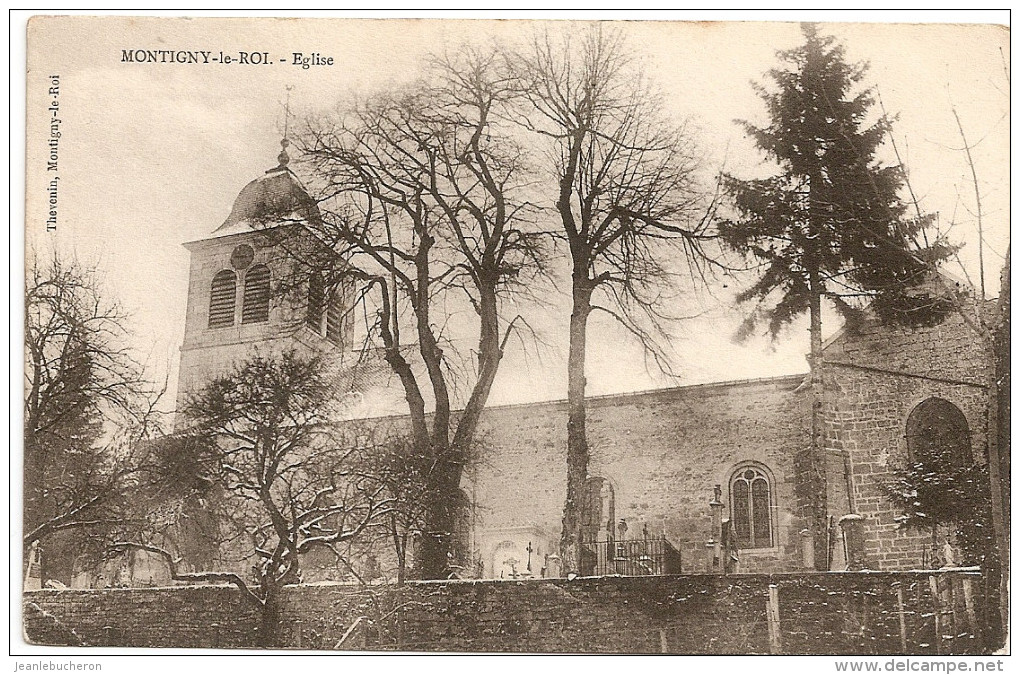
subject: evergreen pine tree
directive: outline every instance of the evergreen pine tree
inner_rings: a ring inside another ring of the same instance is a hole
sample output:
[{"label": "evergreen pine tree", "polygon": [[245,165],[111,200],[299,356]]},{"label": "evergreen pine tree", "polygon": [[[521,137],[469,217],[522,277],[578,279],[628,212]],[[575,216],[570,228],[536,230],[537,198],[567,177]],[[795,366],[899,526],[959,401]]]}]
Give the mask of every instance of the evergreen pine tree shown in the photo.
[{"label": "evergreen pine tree", "polygon": [[867,66],[847,63],[843,47],[832,37],[821,35],[814,24],[803,24],[804,44],[777,55],[786,66],[767,73],[776,88],[755,87],[768,108],[769,122],[764,128],[740,122],[762,152],[779,166],[778,174],[760,180],[741,180],[727,175],[724,183],[735,205],[735,217],[720,225],[720,235],[727,244],[761,263],[762,275],[737,298],[739,302],[758,301],[758,306],[740,329],[744,337],[764,322],[773,337],[800,314],[809,313],[813,405],[810,467],[814,478],[816,559],[820,567],[827,565],[825,464],[821,444],[821,310],[824,297],[848,320],[857,319],[866,302],[881,321],[918,325],[939,322],[951,307],[925,280],[952,249],[943,242],[921,243],[931,217],[907,218],[908,204],[899,198],[906,179],[900,166],[881,166],[875,155],[890,127],[887,118],[869,121],[874,100],[870,91],[859,87]]}]

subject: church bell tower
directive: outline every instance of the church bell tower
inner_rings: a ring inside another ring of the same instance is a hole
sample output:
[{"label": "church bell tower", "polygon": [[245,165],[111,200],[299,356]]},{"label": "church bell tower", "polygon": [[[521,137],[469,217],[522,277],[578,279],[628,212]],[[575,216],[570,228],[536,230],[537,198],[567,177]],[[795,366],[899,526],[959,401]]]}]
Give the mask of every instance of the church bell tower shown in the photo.
[{"label": "church bell tower", "polygon": [[326,289],[316,269],[336,257],[314,234],[322,220],[318,207],[289,166],[288,141],[284,137],[277,165],[246,185],[237,196],[229,216],[209,237],[183,244],[191,255],[191,261],[184,340],[182,345],[177,398],[178,409],[194,393],[214,377],[254,354],[269,356],[292,350],[311,356],[350,348],[349,323],[344,320],[343,309],[351,301],[339,290]]}]

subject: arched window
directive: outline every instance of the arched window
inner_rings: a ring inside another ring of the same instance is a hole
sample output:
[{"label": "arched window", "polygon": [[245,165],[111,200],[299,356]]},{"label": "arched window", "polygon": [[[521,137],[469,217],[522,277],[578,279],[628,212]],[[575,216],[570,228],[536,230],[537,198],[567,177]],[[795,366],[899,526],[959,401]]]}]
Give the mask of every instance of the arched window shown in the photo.
[{"label": "arched window", "polygon": [[232,326],[235,320],[237,276],[233,270],[222,270],[215,275],[212,281],[210,299],[208,327],[213,328]]},{"label": "arched window", "polygon": [[242,311],[242,324],[258,323],[267,321],[269,313],[270,289],[270,270],[264,265],[260,264],[250,267],[245,275]]},{"label": "arched window", "polygon": [[946,400],[938,398],[929,398],[914,408],[908,416],[906,434],[908,452],[912,462],[927,464],[931,463],[935,464],[949,462],[957,466],[965,466],[973,464],[968,423],[965,416],[958,407]]},{"label": "arched window", "polygon": [[321,274],[315,272],[310,276],[309,284],[307,310],[305,322],[317,333],[321,333],[322,319],[325,302],[325,290]]},{"label": "arched window", "polygon": [[771,548],[774,544],[772,506],[772,487],[770,479],[764,468],[751,464],[740,466],[734,473],[730,480],[731,514],[732,527],[738,548]]}]

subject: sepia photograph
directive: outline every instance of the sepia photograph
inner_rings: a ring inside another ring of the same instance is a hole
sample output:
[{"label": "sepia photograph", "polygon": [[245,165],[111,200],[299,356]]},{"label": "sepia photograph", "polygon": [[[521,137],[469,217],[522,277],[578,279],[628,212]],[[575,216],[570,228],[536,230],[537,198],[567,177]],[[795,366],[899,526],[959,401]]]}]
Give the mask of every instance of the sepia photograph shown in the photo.
[{"label": "sepia photograph", "polygon": [[[969,670],[1000,670],[1009,648],[1010,530],[1010,29],[1008,24],[764,19],[703,21],[633,16],[532,18],[33,16],[26,21],[23,332],[12,328],[13,380],[23,365],[23,440],[11,448],[12,650],[86,658],[130,648],[148,653],[627,654],[871,657],[876,670],[918,670],[907,657],[980,657]],[[831,659],[838,670],[861,670],[861,662]]]}]

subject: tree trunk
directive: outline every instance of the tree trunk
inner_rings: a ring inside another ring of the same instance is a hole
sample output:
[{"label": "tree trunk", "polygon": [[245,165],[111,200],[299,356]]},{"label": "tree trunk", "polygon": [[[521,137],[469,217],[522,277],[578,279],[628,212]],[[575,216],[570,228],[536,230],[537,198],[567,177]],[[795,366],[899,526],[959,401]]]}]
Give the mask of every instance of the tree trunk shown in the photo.
[{"label": "tree trunk", "polygon": [[[567,486],[560,542],[560,569],[563,576],[580,571],[581,542],[580,526],[584,484],[587,478],[588,448],[586,432],[585,377],[586,339],[587,320],[591,310],[592,284],[588,277],[592,252],[591,245],[587,238],[589,222],[583,222],[580,229],[575,219],[571,201],[579,161],[586,134],[584,128],[571,131],[567,163],[559,179],[559,193],[556,206],[561,218],[570,248],[572,265],[572,308],[569,327],[568,375],[567,470]],[[586,212],[582,209],[582,222]]]},{"label": "tree trunk", "polygon": [[445,457],[438,460],[427,481],[426,497],[429,501],[426,519],[426,530],[422,538],[421,555],[422,579],[448,579],[454,571],[450,565],[454,562],[451,556],[455,519],[455,504],[453,498],[459,488],[462,470],[462,463],[450,457],[451,450],[440,451]]},{"label": "tree trunk", "polygon": [[500,335],[499,307],[496,288],[497,276],[493,275],[490,279],[478,284],[479,295],[477,309],[480,321],[478,347],[478,376],[467,403],[458,421],[452,444],[463,455],[467,455],[480,419],[485,407],[503,355],[503,346]]},{"label": "tree trunk", "polygon": [[397,570],[397,585],[404,585],[406,578],[406,557],[407,535],[406,533],[397,537],[397,551],[396,549],[398,567]]},{"label": "tree trunk", "polygon": [[560,549],[562,574],[579,573],[581,558],[581,512],[583,504],[583,491],[587,476],[589,453],[586,434],[585,368],[586,346],[586,328],[591,309],[591,290],[587,281],[575,277],[573,284],[573,300],[569,331],[568,376],[567,470],[567,491],[562,526]]},{"label": "tree trunk", "polygon": [[810,357],[811,433],[809,464],[809,481],[811,498],[812,528],[814,533],[815,567],[820,570],[828,570],[830,566],[830,550],[827,542],[829,529],[826,479],[827,461],[824,444],[824,379],[822,357],[821,314],[821,293],[818,269],[809,270],[810,298]]},{"label": "tree trunk", "polygon": [[999,639],[1007,634],[1009,616],[1010,524],[1010,468],[1010,386],[1011,380],[1010,361],[1010,253],[1008,249],[1002,275],[996,320],[992,332],[991,359],[987,435],[990,489],[995,548],[998,565],[998,605],[1000,625]]},{"label": "tree trunk", "polygon": [[808,244],[805,250],[805,263],[808,271],[809,303],[811,422],[811,435],[808,466],[812,530],[814,534],[815,568],[819,570],[829,570],[831,566],[830,525],[828,514],[827,476],[827,459],[824,440],[824,378],[822,352],[822,310],[821,303],[824,289],[821,277],[820,239],[823,229],[823,208],[818,202],[824,183],[819,166],[810,170],[807,218]]},{"label": "tree trunk", "polygon": [[[66,513],[59,513],[53,507],[53,502],[47,499],[45,493],[47,473],[53,470],[48,464],[48,450],[36,447],[30,453],[26,442],[23,525],[23,535],[22,546],[23,571],[28,573],[28,563],[35,543],[37,547],[37,558],[39,565],[33,569],[42,584],[51,579],[70,585],[73,574],[72,563],[74,556],[67,546],[67,540],[61,537],[60,531],[55,529],[57,525],[69,519]],[[52,436],[48,439],[32,439],[33,445],[53,441]]]},{"label": "tree trunk", "polygon": [[280,603],[277,590],[270,590],[267,594],[265,602],[260,608],[259,619],[256,638],[258,647],[269,649],[280,647],[277,643],[278,639],[281,618]]},{"label": "tree trunk", "polygon": [[397,522],[395,513],[390,513],[390,534],[394,548],[395,555],[397,559],[397,584],[402,586],[406,577],[406,563],[407,545],[409,533],[406,528],[401,532]]},{"label": "tree trunk", "polygon": [[[499,334],[498,303],[494,281],[489,284],[481,284],[478,308],[481,324],[479,343],[479,374],[466,406],[457,423],[452,443],[448,443],[450,420],[449,414],[440,415],[438,404],[435,422],[433,451],[439,459],[429,479],[429,488],[426,493],[430,500],[426,518],[426,530],[421,549],[423,579],[445,579],[458,572],[459,567],[469,565],[469,560],[453,560],[453,546],[461,502],[457,499],[464,467],[469,457],[472,442],[492,387],[502,356],[502,346]],[[439,427],[445,418],[447,429]],[[439,375],[430,373],[434,382]]]},{"label": "tree trunk", "polygon": [[24,554],[26,560],[31,543],[40,542],[48,532],[41,530],[33,539],[26,536],[57,515],[47,504],[44,498],[44,492],[47,468],[47,456],[49,452],[45,447],[46,439],[26,431],[24,449],[23,536]]}]

